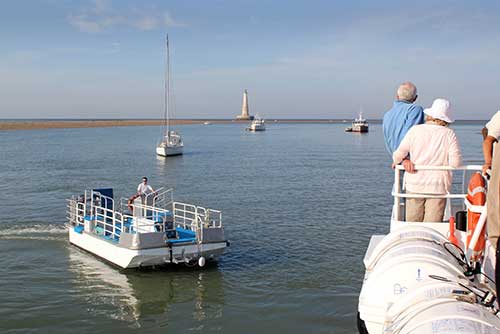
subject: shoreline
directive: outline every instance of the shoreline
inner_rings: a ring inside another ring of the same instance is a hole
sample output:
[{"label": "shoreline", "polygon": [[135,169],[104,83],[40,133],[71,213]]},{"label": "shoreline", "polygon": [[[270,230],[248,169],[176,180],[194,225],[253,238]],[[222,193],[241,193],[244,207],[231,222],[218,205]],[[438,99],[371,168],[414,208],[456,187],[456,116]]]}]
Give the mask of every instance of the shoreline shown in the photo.
[{"label": "shoreline", "polygon": [[[0,131],[30,130],[51,129],[91,128],[119,127],[136,126],[159,126],[163,125],[164,121],[159,119],[114,119],[116,120],[109,119],[105,120],[93,119],[85,120],[81,119],[73,120],[67,119],[63,120],[53,119],[27,120],[18,119],[16,120],[9,120],[5,119],[0,121]],[[249,120],[210,119],[209,119],[176,119],[169,122],[173,125],[201,125],[207,121],[213,124],[247,124]],[[265,122],[269,124],[278,123],[293,123],[298,124],[302,123],[307,124],[313,123],[324,124],[350,124],[352,120],[334,119],[270,119]],[[457,124],[464,123],[484,124],[485,121],[479,120],[457,120]],[[367,121],[372,124],[381,124],[382,120],[375,119]]]},{"label": "shoreline", "polygon": [[[95,120],[11,120],[0,120],[0,131],[29,130],[52,129],[88,128],[120,127],[135,126],[161,126],[165,122],[162,120],[140,119],[130,120],[100,120]],[[232,120],[210,119],[177,119],[169,121],[171,125],[187,125],[202,124],[207,121],[213,124],[232,124],[234,123],[245,124],[251,121],[247,120]],[[343,120],[268,120],[267,123],[343,123]]]}]

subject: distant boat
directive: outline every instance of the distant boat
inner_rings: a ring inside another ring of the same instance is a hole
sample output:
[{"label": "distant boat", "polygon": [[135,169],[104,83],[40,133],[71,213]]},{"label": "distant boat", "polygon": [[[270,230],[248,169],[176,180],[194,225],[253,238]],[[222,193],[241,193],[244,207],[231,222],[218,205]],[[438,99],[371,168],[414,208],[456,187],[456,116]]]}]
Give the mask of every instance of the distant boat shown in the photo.
[{"label": "distant boat", "polygon": [[251,132],[261,131],[265,131],[265,120],[261,118],[258,116],[256,116],[254,120],[253,120],[248,128],[245,129],[248,131],[253,131]]},{"label": "distant boat", "polygon": [[364,133],[368,132],[369,129],[367,120],[363,118],[361,111],[359,115],[352,123],[352,127],[349,127],[344,130],[347,132],[357,132]]},{"label": "distant boat", "polygon": [[167,34],[166,45],[166,63],[165,86],[165,103],[164,121],[163,132],[162,137],[160,142],[156,148],[156,152],[158,155],[166,157],[167,156],[182,155],[184,146],[181,135],[176,131],[170,129],[170,100],[171,102],[170,93],[170,69],[169,46],[169,40]]},{"label": "distant boat", "polygon": [[206,121],[202,124],[207,125],[211,125],[212,123],[208,121]]}]

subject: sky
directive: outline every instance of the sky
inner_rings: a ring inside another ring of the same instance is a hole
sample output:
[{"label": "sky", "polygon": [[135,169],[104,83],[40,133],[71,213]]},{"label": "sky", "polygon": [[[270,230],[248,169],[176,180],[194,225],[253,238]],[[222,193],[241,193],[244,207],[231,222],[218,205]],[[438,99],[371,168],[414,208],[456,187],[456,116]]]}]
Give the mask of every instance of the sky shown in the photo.
[{"label": "sky", "polygon": [[380,118],[392,105],[398,84],[409,80],[416,84],[419,96],[418,103],[427,108],[436,97],[450,99],[457,119],[487,119],[500,109],[500,1],[393,1],[277,0],[273,1],[239,0],[120,1],[116,0],[34,0],[30,1],[3,1],[0,6],[0,118],[161,118],[163,114],[165,55],[165,37],[168,32],[170,41],[174,110],[175,118],[233,118],[241,112],[243,90],[248,88],[250,112],[266,118],[300,118],[351,119],[362,109],[367,118]]}]

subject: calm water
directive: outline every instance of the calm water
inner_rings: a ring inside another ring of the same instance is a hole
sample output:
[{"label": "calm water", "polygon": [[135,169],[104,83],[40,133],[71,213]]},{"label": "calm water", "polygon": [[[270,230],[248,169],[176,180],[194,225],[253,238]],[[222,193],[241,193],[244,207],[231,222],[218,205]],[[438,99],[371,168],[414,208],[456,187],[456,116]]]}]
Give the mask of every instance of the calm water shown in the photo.
[{"label": "calm water", "polygon": [[[0,333],[108,333],[132,333],[140,331],[146,333],[354,333],[358,294],[363,276],[362,260],[370,235],[387,232],[390,213],[392,172],[388,155],[384,149],[380,125],[373,125],[366,135],[344,133],[342,124],[269,124],[266,133],[246,133],[243,125],[194,125],[181,127],[186,146],[184,157],[157,158],[153,149],[161,131],[156,127],[136,127],[0,132]],[[143,175],[149,176],[152,186],[175,186],[177,199],[222,210],[225,228],[232,245],[217,266],[201,269],[174,268],[161,271],[120,271],[69,245],[65,229],[65,199],[86,188],[115,187],[115,196],[127,197],[133,194]],[[466,158],[478,160],[481,156],[480,125],[466,124],[455,127]]]}]

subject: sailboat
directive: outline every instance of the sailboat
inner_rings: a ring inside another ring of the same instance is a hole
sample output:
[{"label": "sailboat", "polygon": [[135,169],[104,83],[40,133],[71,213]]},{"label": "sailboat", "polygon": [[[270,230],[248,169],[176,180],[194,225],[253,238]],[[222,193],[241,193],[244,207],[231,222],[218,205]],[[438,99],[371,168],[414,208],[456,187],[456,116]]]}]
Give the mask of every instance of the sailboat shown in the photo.
[{"label": "sailboat", "polygon": [[165,91],[165,99],[164,122],[161,141],[156,147],[156,151],[157,155],[166,157],[167,156],[182,155],[184,145],[180,133],[170,129],[170,103],[171,99],[170,94],[170,67],[169,44],[168,34],[167,36],[166,43],[166,56]]}]

